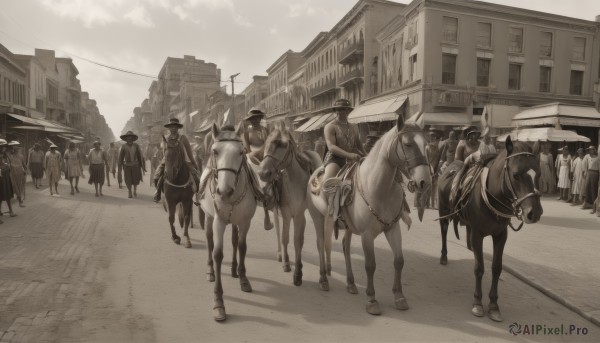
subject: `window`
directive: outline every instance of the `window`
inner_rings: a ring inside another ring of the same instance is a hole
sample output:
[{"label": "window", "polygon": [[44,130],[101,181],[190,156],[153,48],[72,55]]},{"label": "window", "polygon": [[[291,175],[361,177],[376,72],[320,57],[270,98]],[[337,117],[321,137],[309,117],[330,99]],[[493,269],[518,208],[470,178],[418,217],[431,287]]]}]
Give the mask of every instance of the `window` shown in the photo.
[{"label": "window", "polygon": [[489,85],[489,75],[491,60],[478,58],[477,61],[477,86],[480,87],[488,87]]},{"label": "window", "polygon": [[442,84],[455,84],[456,68],[456,55],[450,54],[442,54]]},{"label": "window", "polygon": [[542,92],[550,92],[550,88],[551,78],[552,68],[550,67],[544,66],[540,66],[540,72],[539,91]]},{"label": "window", "polygon": [[570,90],[570,94],[575,95],[582,95],[583,81],[583,76],[584,72],[583,71],[571,70]]},{"label": "window", "polygon": [[410,65],[410,77],[409,81],[413,81],[417,79],[417,54],[414,54],[416,55],[412,55],[409,59]]},{"label": "window", "polygon": [[575,37],[573,42],[572,57],[573,60],[582,61],[585,59],[585,49],[586,39],[582,37]]},{"label": "window", "polygon": [[552,55],[552,48],[553,34],[550,32],[541,32],[540,43],[540,56],[545,57],[551,57]]},{"label": "window", "polygon": [[477,25],[477,46],[480,47],[487,48],[491,48],[491,25],[492,24],[488,23],[479,22]]},{"label": "window", "polygon": [[443,37],[443,42],[457,43],[458,39],[458,19],[456,18],[443,16],[443,32],[442,30]]},{"label": "window", "polygon": [[509,52],[514,53],[522,53],[523,51],[523,28],[511,27],[509,30]]},{"label": "window", "polygon": [[521,86],[520,82],[521,80],[521,68],[522,68],[521,64],[509,64],[509,81],[508,88],[511,90],[520,90]]}]

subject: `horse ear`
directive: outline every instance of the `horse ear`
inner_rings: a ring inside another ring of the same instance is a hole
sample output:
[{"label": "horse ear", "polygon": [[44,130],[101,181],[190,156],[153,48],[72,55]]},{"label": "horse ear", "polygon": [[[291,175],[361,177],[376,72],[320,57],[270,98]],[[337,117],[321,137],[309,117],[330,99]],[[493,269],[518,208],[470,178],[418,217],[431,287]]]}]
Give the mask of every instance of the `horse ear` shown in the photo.
[{"label": "horse ear", "polygon": [[242,135],[244,129],[243,124],[243,122],[239,122],[237,126],[235,131],[236,135],[241,136],[241,133]]},{"label": "horse ear", "polygon": [[418,112],[415,119],[415,123],[416,123],[422,131],[425,125],[424,120],[424,116],[422,111]]},{"label": "horse ear", "polygon": [[534,143],[533,150],[533,154],[538,155],[540,152],[541,148],[541,144],[539,140],[538,141]]},{"label": "horse ear", "polygon": [[506,138],[505,145],[507,153],[507,157],[511,155],[513,151],[514,147],[511,137],[510,133]]},{"label": "horse ear", "polygon": [[220,133],[219,130],[218,125],[217,127],[216,123],[213,123],[212,128],[212,132],[214,137],[218,137],[219,133]]}]

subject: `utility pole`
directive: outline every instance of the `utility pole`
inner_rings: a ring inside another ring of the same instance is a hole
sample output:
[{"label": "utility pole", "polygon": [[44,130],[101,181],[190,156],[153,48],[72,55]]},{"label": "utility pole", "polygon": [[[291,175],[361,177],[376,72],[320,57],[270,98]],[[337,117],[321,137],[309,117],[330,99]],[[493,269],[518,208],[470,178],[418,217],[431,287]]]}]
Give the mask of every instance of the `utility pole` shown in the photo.
[{"label": "utility pole", "polygon": [[230,80],[232,87],[232,104],[229,112],[231,117],[232,125],[235,126],[235,100],[234,81],[235,77],[236,77],[241,73],[237,73],[235,74],[230,76]]}]

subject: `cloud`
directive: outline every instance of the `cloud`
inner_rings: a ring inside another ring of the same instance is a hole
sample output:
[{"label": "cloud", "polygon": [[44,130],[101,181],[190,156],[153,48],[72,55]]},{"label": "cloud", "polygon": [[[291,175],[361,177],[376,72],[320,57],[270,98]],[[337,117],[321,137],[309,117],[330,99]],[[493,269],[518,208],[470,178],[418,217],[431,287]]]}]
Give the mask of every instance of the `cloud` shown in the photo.
[{"label": "cloud", "polygon": [[128,20],[133,24],[140,27],[147,28],[153,27],[155,26],[148,12],[143,6],[138,6],[133,9],[124,15],[123,17]]},{"label": "cloud", "polygon": [[291,18],[295,18],[303,16],[313,16],[317,13],[317,9],[312,5],[312,0],[305,0],[301,2],[295,2],[287,5],[289,9],[288,16]]},{"label": "cloud", "polygon": [[68,18],[72,20],[81,20],[86,27],[90,27],[97,24],[100,25],[105,25],[115,21],[115,17],[111,12],[110,8],[118,5],[118,1],[110,1],[101,4],[93,0],[42,0],[42,5],[59,16],[64,18]]},{"label": "cloud", "polygon": [[234,6],[232,0],[186,0],[187,7],[191,8],[195,8],[201,6],[206,7],[212,10],[226,9],[233,10]]},{"label": "cloud", "polygon": [[248,19],[243,16],[239,14],[234,12],[235,13],[232,13],[233,18],[236,24],[243,27],[249,28],[254,26]]},{"label": "cloud", "polygon": [[181,21],[183,21],[189,18],[189,14],[182,6],[176,5],[178,6],[173,7],[172,12],[178,16]]}]

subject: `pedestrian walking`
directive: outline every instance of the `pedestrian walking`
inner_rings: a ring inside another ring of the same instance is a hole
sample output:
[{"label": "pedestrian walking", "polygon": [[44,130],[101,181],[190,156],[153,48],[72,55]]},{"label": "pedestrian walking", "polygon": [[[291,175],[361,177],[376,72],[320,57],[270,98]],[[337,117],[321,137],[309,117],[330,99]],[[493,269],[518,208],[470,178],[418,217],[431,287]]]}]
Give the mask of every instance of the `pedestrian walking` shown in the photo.
[{"label": "pedestrian walking", "polygon": [[540,192],[547,194],[553,194],[555,191],[555,184],[556,180],[554,168],[554,162],[552,154],[550,152],[550,147],[548,143],[544,143],[540,155],[540,167],[541,171],[540,180]]},{"label": "pedestrian walking", "polygon": [[6,140],[0,138],[0,215],[4,215],[1,207],[4,200],[7,204],[11,218],[16,216],[13,210],[11,201],[14,196],[14,194],[10,174],[11,170],[11,166],[9,158],[6,150],[8,146]]},{"label": "pedestrian walking", "polygon": [[581,195],[583,191],[584,183],[585,182],[584,175],[583,165],[584,149],[580,147],[577,151],[577,157],[573,160],[571,164],[572,176],[571,199],[569,199],[573,206],[581,204]]},{"label": "pedestrian walking", "polygon": [[88,184],[94,184],[95,190],[96,191],[95,196],[103,196],[102,189],[105,179],[105,168],[108,172],[109,166],[109,161],[107,153],[101,149],[101,142],[96,140],[93,144],[94,148],[90,150],[88,155],[89,167],[89,177]]},{"label": "pedestrian walking", "polygon": [[562,155],[557,156],[556,167],[557,172],[558,170],[558,184],[557,186],[559,190],[560,195],[558,200],[562,200],[567,201],[569,197],[569,190],[571,186],[570,177],[570,172],[571,158],[568,146],[565,146],[561,149]]},{"label": "pedestrian walking", "polygon": [[[80,150],[74,145],[76,143],[70,142],[67,149],[64,154],[65,168],[65,176],[69,181],[71,188],[70,194],[74,196],[75,192],[80,193],[78,188],[79,178],[84,176],[83,171],[82,156]],[[75,186],[73,183],[75,180]]]},{"label": "pedestrian walking", "polygon": [[27,169],[24,156],[21,152],[20,142],[16,141],[12,141],[8,143],[8,150],[7,155],[9,159],[11,166],[11,181],[14,193],[17,198],[20,207],[25,207],[23,203],[25,198],[25,185]]},{"label": "pedestrian walking", "polygon": [[128,198],[137,197],[137,187],[142,180],[142,170],[145,171],[145,163],[140,146],[136,143],[134,143],[139,137],[131,131],[129,131],[125,134],[119,137],[127,143],[122,145],[118,157],[118,176],[119,180],[123,179],[122,174],[124,177],[124,181],[129,192]]},{"label": "pedestrian walking", "polygon": [[[108,167],[113,176],[113,179],[116,178],[117,162],[118,162],[119,148],[115,146],[115,145],[114,141],[109,144],[109,148],[107,152],[108,162]],[[122,187],[121,181],[118,181],[119,188],[123,188]],[[110,180],[107,178],[108,183],[107,184],[110,188]]]},{"label": "pedestrian walking", "polygon": [[431,128],[429,133],[430,137],[430,140],[426,147],[426,156],[429,163],[432,179],[431,188],[428,193],[428,197],[426,200],[426,208],[430,208],[437,209],[437,183],[440,171],[440,167],[441,151],[439,148],[440,144],[440,132],[437,130]]},{"label": "pedestrian walking", "polygon": [[50,149],[45,156],[44,169],[49,183],[50,189],[50,194],[54,195],[52,188],[54,185],[55,192],[58,196],[58,184],[61,178],[62,162],[62,158],[61,154],[57,150],[58,146],[51,144]]},{"label": "pedestrian walking", "polygon": [[43,177],[44,171],[43,162],[44,164],[44,152],[42,151],[39,143],[35,143],[32,150],[30,150],[28,158],[27,167],[29,171],[35,188],[39,189],[40,184],[39,183]]},{"label": "pedestrian walking", "polygon": [[599,177],[600,163],[600,158],[598,155],[594,146],[591,146],[587,149],[590,153],[584,158],[583,167],[585,171],[585,182],[583,188],[584,203],[582,209],[593,209],[593,204],[598,196]]}]

